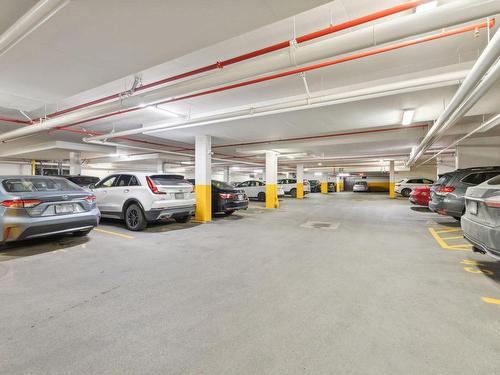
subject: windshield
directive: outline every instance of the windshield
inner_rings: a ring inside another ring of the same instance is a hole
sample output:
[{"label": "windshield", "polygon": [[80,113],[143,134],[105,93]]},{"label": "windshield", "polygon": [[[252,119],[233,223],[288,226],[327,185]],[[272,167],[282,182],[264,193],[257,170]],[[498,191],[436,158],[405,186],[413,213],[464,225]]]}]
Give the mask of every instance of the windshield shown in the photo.
[{"label": "windshield", "polygon": [[17,178],[6,179],[2,182],[3,188],[8,192],[56,192],[82,190],[80,187],[70,181],[63,179],[46,177],[40,178],[21,177]]},{"label": "windshield", "polygon": [[213,180],[212,181],[212,185],[219,189],[224,190],[234,190],[234,187],[230,185],[227,183],[221,181]]},{"label": "windshield", "polygon": [[367,185],[367,182],[365,181],[358,181],[354,184],[359,185]]}]

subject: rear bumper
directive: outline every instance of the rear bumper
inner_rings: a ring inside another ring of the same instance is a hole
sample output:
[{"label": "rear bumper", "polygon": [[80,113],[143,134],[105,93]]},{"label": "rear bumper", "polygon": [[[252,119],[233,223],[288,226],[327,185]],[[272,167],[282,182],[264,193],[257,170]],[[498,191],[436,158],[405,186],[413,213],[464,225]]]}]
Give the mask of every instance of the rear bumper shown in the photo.
[{"label": "rear bumper", "polygon": [[410,196],[410,198],[409,199],[412,204],[414,204],[422,206],[429,206],[429,200],[430,199],[421,197],[415,196]]},{"label": "rear bumper", "polygon": [[158,209],[152,209],[145,212],[146,219],[149,221],[153,221],[163,219],[180,217],[191,216],[195,215],[195,205],[186,205],[186,206]]},{"label": "rear bumper", "polygon": [[248,201],[222,201],[219,208],[217,211],[222,212],[236,210],[246,210],[248,207]]},{"label": "rear bumper", "polygon": [[464,215],[462,218],[461,223],[465,238],[476,247],[497,260],[500,260],[500,228],[487,226],[474,221]]},{"label": "rear bumper", "polygon": [[6,217],[0,218],[2,221],[2,231],[0,234],[0,242],[10,242],[29,239],[42,237],[91,229],[99,224],[100,216],[100,211],[96,208],[88,212],[79,214],[43,217],[29,217],[25,216],[13,217]]},{"label": "rear bumper", "polygon": [[452,202],[447,201],[447,197],[442,200],[430,200],[429,205],[428,205],[430,210],[437,213],[441,215],[456,217],[458,217],[462,216],[463,208],[462,206],[460,210],[455,209],[456,204],[450,203]]}]

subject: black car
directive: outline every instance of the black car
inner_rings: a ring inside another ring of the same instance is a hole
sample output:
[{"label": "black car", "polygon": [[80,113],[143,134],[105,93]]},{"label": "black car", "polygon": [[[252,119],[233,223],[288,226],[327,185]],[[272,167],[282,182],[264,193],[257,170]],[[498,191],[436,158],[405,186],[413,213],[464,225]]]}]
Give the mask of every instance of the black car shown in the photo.
[{"label": "black car", "polygon": [[100,179],[97,177],[92,176],[72,175],[64,175],[60,177],[65,178],[70,181],[81,187],[87,188],[91,185],[95,185]]},{"label": "black car", "polygon": [[317,180],[309,180],[309,183],[311,188],[311,192],[313,193],[317,193],[321,192],[321,183]]},{"label": "black car", "polygon": [[[248,207],[249,199],[243,190],[238,189],[227,183],[222,181],[212,180],[211,186],[212,196],[212,213],[224,213],[228,215],[232,214],[237,210],[246,210]],[[188,179],[188,181],[195,185],[195,179]]]}]

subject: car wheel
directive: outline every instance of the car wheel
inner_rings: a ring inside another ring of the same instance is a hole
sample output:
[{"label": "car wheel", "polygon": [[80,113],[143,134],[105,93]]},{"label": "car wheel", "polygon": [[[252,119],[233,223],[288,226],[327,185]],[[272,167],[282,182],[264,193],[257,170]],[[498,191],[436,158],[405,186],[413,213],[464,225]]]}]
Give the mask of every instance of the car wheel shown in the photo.
[{"label": "car wheel", "polygon": [[82,237],[88,235],[91,231],[93,229],[86,229],[88,230],[76,231],[78,232],[73,232],[73,236],[78,237]]},{"label": "car wheel", "polygon": [[292,190],[291,188],[290,194],[292,198],[296,198],[297,194],[297,192],[295,188],[293,188]]},{"label": "car wheel", "polygon": [[224,211],[227,216],[228,214],[228,216],[233,214],[235,211],[236,210],[228,210]]},{"label": "car wheel", "polygon": [[141,231],[145,229],[147,225],[147,221],[141,208],[139,205],[134,203],[127,207],[125,214],[125,223],[128,230],[135,231]]},{"label": "car wheel", "polygon": [[264,192],[260,192],[259,194],[258,192],[258,201],[265,202],[266,198],[266,196]]},{"label": "car wheel", "polygon": [[176,217],[174,218],[177,223],[186,223],[190,221],[191,217],[191,216],[187,215],[189,216]]},{"label": "car wheel", "polygon": [[411,189],[407,188],[406,188],[401,191],[401,195],[406,198],[408,198],[409,197],[411,193]]}]

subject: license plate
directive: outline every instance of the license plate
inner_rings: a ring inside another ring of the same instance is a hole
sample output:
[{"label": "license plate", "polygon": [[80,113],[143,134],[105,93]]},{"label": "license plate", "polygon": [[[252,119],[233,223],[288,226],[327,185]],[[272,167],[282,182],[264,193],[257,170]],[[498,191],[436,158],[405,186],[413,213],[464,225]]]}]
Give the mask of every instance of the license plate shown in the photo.
[{"label": "license plate", "polygon": [[238,194],[237,199],[239,200],[243,200],[243,195],[242,194]]},{"label": "license plate", "polygon": [[59,205],[55,205],[55,213],[58,214],[64,214],[73,213],[74,211],[74,209],[73,204],[61,204]]},{"label": "license plate", "polygon": [[472,215],[477,215],[478,211],[478,203],[475,201],[469,201],[468,207],[469,211]]},{"label": "license plate", "polygon": [[184,193],[175,193],[175,199],[184,199]]}]

